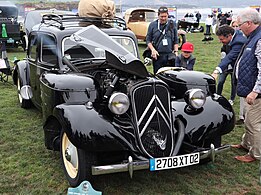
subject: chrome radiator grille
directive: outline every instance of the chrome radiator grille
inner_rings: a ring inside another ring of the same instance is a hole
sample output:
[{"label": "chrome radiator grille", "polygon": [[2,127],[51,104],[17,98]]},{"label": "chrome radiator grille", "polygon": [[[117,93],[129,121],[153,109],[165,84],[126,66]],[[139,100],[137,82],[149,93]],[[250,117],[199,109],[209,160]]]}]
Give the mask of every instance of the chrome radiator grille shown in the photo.
[{"label": "chrome radiator grille", "polygon": [[171,112],[170,103],[170,96],[168,88],[161,82],[156,80],[149,80],[151,81],[138,85],[132,92],[132,98],[133,108],[137,130],[136,134],[142,151],[149,157],[158,157],[169,156],[172,154],[174,146],[174,136],[173,132]]}]

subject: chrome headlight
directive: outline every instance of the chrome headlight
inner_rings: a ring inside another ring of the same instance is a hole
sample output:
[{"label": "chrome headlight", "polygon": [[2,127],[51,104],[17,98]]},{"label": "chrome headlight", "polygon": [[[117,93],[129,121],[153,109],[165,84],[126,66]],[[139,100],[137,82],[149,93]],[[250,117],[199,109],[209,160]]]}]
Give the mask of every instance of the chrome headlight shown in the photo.
[{"label": "chrome headlight", "polygon": [[192,108],[197,109],[201,108],[205,104],[206,98],[206,94],[200,89],[192,89],[188,90],[185,94],[185,97],[184,98],[187,104],[191,106]]},{"label": "chrome headlight", "polygon": [[120,115],[125,113],[128,109],[130,104],[128,96],[126,94],[118,92],[112,94],[109,100],[109,102],[108,106],[112,113],[113,112],[114,114],[118,114]]}]

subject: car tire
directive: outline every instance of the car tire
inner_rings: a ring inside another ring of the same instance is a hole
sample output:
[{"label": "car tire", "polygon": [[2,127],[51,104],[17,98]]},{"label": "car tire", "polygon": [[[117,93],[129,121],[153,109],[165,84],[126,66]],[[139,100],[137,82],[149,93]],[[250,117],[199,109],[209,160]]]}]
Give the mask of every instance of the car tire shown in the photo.
[{"label": "car tire", "polygon": [[63,129],[61,133],[60,148],[60,152],[62,163],[63,168],[67,179],[72,187],[75,187],[80,185],[82,181],[86,180],[90,181],[92,179],[91,168],[92,165],[95,164],[95,155],[91,153],[85,151],[74,146],[69,139],[65,131]]},{"label": "car tire", "polygon": [[22,47],[24,51],[26,51],[28,43],[27,36],[25,35],[23,35],[22,40]]},{"label": "car tire", "polygon": [[179,51],[182,47],[182,46],[186,41],[186,35],[184,34],[180,34],[178,38],[178,43],[179,41],[178,45],[179,43]]},{"label": "car tire", "polygon": [[221,135],[217,135],[216,137],[206,140],[204,146],[205,148],[209,148],[212,142],[213,145],[214,143],[215,148],[222,146],[221,145]]},{"label": "car tire", "polygon": [[21,95],[20,94],[20,90],[22,86],[21,79],[20,81],[20,77],[18,74],[17,83],[17,90],[19,103],[21,107],[27,109],[27,108],[31,108],[32,107],[32,103],[31,100],[23,99]]}]

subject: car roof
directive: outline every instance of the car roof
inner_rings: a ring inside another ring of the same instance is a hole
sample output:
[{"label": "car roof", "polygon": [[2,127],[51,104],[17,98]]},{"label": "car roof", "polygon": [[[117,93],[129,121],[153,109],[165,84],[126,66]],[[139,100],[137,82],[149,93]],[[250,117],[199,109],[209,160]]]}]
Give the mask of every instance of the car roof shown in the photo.
[{"label": "car roof", "polygon": [[26,16],[24,21],[24,25],[26,30],[26,33],[28,36],[34,26],[41,23],[43,15],[50,14],[58,15],[69,14],[74,14],[73,12],[62,10],[51,9],[49,10],[35,10],[28,12]]},{"label": "car roof", "polygon": [[135,8],[130,8],[125,11],[125,13],[124,17],[126,22],[128,22],[129,19],[131,14],[134,12],[139,11],[149,12],[153,12],[157,13],[157,10],[152,8],[141,7],[137,7]]},{"label": "car roof", "polygon": [[33,31],[39,31],[54,34],[59,40],[59,37],[63,38],[65,36],[70,35],[75,32],[89,25],[93,24],[105,32],[110,35],[124,35],[134,37],[136,36],[131,31],[127,30],[125,21],[123,19],[115,17],[115,18],[88,17],[79,17],[77,14],[60,10],[51,11],[49,10],[37,10],[35,11],[29,12],[25,20],[25,28],[28,34]]},{"label": "car roof", "polygon": [[16,18],[18,15],[18,10],[17,6],[13,3],[8,1],[0,1],[0,17],[3,18]]}]

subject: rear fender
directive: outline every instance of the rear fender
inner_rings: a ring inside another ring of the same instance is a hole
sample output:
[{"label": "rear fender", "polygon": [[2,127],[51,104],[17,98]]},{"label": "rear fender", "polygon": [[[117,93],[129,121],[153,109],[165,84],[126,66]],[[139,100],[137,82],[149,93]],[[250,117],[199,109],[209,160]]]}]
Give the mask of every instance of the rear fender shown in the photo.
[{"label": "rear fender", "polygon": [[94,109],[88,106],[82,105],[61,104],[57,106],[54,110],[54,115],[59,121],[71,142],[77,147],[89,151],[117,151],[129,149],[134,150],[133,147],[125,137],[121,134],[119,132],[109,119],[107,119],[102,115]]}]

